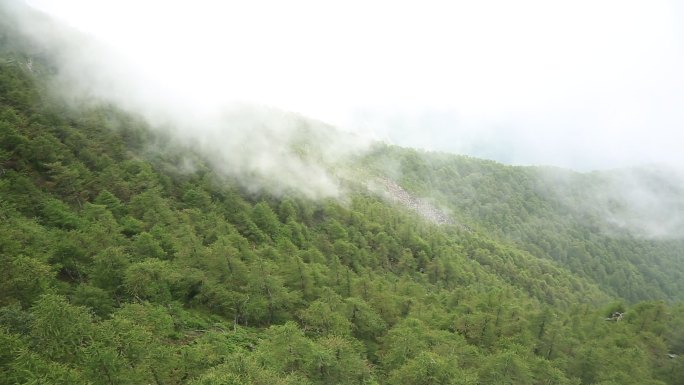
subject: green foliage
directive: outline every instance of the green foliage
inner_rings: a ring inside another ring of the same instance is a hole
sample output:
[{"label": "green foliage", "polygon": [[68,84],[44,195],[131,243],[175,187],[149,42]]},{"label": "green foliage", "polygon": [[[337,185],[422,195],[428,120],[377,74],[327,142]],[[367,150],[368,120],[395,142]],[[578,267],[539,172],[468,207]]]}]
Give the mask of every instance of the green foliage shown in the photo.
[{"label": "green foliage", "polygon": [[86,309],[72,305],[63,297],[55,295],[44,295],[39,298],[31,309],[32,320],[30,327],[30,336],[34,349],[50,359],[63,362],[76,362],[80,346],[86,341],[92,328],[90,315]]},{"label": "green foliage", "polygon": [[172,267],[166,262],[156,259],[149,259],[132,264],[127,268],[125,273],[123,283],[127,293],[137,300],[147,300],[164,303],[171,300],[171,286],[176,279],[173,275]]},{"label": "green foliage", "polygon": [[[495,162],[447,154],[422,152],[393,147],[379,147],[364,159],[362,164],[372,170],[372,174],[383,176],[387,174],[387,164],[393,164],[393,174],[402,173],[398,183],[414,194],[431,198],[450,211],[463,227],[480,229],[500,243],[511,244],[537,258],[551,260],[574,274],[600,286],[603,291],[632,302],[655,299],[684,300],[684,265],[680,264],[684,247],[684,235],[676,230],[664,238],[645,237],[639,232],[631,233],[616,225],[622,213],[609,205],[626,205],[620,200],[620,194],[628,196],[632,191],[618,191],[617,197],[606,202],[599,201],[622,176],[619,172],[591,173],[581,174],[563,170],[528,167],[510,167]],[[677,180],[661,171],[627,173],[628,182],[639,177],[643,186],[671,200],[673,211],[681,207],[681,191],[677,190]],[[650,224],[646,218],[635,217],[630,220],[645,228]]]},{"label": "green foliage", "polygon": [[105,189],[95,198],[94,203],[99,205],[103,205],[114,214],[117,218],[122,216],[125,212],[125,208],[121,201],[114,195],[110,192]]},{"label": "green foliage", "polygon": [[0,274],[0,296],[2,304],[8,304],[16,301],[27,307],[41,295],[50,291],[51,284],[54,279],[54,273],[51,268],[51,266],[36,259],[22,256],[18,256],[12,259],[6,257],[2,259],[3,265]]},{"label": "green foliage", "polygon": [[79,218],[67,205],[60,201],[55,199],[49,199],[44,202],[42,209],[42,215],[47,225],[53,226],[69,230],[79,228],[81,225]]},{"label": "green foliage", "polygon": [[[682,270],[672,262],[682,255],[679,241],[658,242],[608,237],[570,220],[572,214],[538,193],[534,171],[477,160],[384,147],[353,165],[368,174],[382,174],[381,163],[398,162],[403,172],[401,186],[421,196],[437,190],[436,200],[451,208],[457,223],[437,226],[367,191],[360,183],[348,180],[346,201],[311,201],[294,195],[274,196],[242,190],[236,182],[214,174],[200,155],[163,140],[138,119],[106,106],[73,109],[48,94],[40,76],[0,62],[0,347],[0,383],[127,384],[555,384],[606,383],[636,384],[683,383],[684,306],[666,301],[681,297]],[[192,159],[197,171],[182,171],[185,158]],[[621,321],[605,321],[615,311],[625,312]]]},{"label": "green foliage", "polygon": [[86,284],[79,284],[74,290],[71,296],[71,302],[76,305],[83,306],[91,309],[93,313],[101,317],[104,317],[108,315],[114,310],[115,302],[110,293],[100,288]]},{"label": "green foliage", "polygon": [[[433,353],[423,352],[416,357],[409,360],[403,365],[392,373],[389,382],[393,384],[420,385],[473,385],[477,384],[477,376],[473,373],[459,368],[457,364]],[[503,383],[509,382],[484,382],[492,384]]]}]

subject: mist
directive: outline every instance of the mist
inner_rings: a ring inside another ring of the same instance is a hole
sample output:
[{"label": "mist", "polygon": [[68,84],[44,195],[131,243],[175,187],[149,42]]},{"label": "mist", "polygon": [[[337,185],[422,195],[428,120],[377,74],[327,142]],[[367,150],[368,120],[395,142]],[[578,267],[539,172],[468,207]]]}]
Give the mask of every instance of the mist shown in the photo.
[{"label": "mist", "polygon": [[684,9],[680,2],[663,0],[649,1],[589,0],[548,2],[539,0],[462,2],[372,2],[351,1],[333,5],[304,0],[284,3],[264,0],[244,3],[203,1],[136,1],[30,0],[31,4],[107,45],[118,57],[110,63],[117,73],[116,82],[127,97],[133,87],[148,92],[142,99],[170,98],[175,110],[179,103],[186,107],[180,111],[203,113],[235,101],[267,105],[314,118],[358,135],[410,147],[467,154],[513,164],[558,166],[584,171],[636,166],[649,162],[684,167],[684,153],[679,149],[684,123],[684,39]]},{"label": "mist", "polygon": [[[203,153],[218,172],[237,179],[250,190],[267,189],[276,193],[295,191],[311,198],[338,197],[342,194],[334,164],[364,152],[374,140],[416,148],[464,154],[516,165],[551,165],[583,172],[632,169],[649,165],[683,171],[684,83],[684,11],[675,1],[600,1],[546,2],[540,1],[426,2],[386,3],[347,2],[328,6],[313,1],[228,3],[201,1],[140,2],[132,1],[31,0],[27,3],[55,20],[21,9],[21,0],[15,0],[15,13],[25,34],[53,52],[60,70],[54,87],[73,104],[102,100],[143,116],[153,126]],[[606,222],[652,237],[674,232],[679,224],[680,205],[644,180],[625,174],[583,205],[601,210],[618,202],[633,211],[604,211]],[[669,173],[673,186],[683,185],[680,171]],[[560,183],[551,177],[545,183]]]},{"label": "mist", "polygon": [[612,175],[608,180],[609,188],[599,192],[596,197],[597,203],[606,208],[604,217],[611,225],[628,230],[635,235],[650,238],[684,238],[684,174],[679,170],[675,170],[664,167],[646,167],[622,170]]},{"label": "mist", "polygon": [[[337,131],[327,124],[294,112],[252,101],[238,99],[228,86],[218,81],[216,87],[206,88],[213,79],[205,77],[205,69],[213,64],[204,62],[200,54],[188,72],[176,71],[165,72],[166,63],[155,61],[159,71],[139,62],[145,59],[128,56],[116,47],[43,14],[37,13],[18,2],[5,4],[17,20],[21,31],[56,64],[57,74],[51,78],[51,90],[76,108],[107,103],[143,117],[152,129],[165,133],[177,145],[199,153],[219,175],[232,178],[251,191],[265,190],[276,195],[287,193],[299,194],[312,199],[329,197],[340,198],[343,193],[340,189],[339,176],[333,174],[334,164],[364,151],[370,142],[360,136]],[[177,55],[194,54],[184,52],[184,47],[179,45]],[[192,170],[193,164],[187,163],[184,167]],[[220,95],[224,86],[226,95]]]},{"label": "mist", "polygon": [[543,167],[536,169],[538,176],[536,190],[560,206],[565,213],[581,224],[609,236],[618,237],[634,237],[644,239],[684,239],[684,173],[679,169],[660,164],[600,171],[580,173],[564,169]]}]

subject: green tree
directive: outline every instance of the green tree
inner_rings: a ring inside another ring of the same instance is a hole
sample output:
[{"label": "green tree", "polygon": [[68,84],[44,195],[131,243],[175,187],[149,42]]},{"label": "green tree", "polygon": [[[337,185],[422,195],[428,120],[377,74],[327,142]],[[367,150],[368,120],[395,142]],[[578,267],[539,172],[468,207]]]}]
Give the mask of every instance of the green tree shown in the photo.
[{"label": "green tree", "polygon": [[315,336],[349,336],[352,328],[350,323],[342,312],[344,309],[344,304],[341,298],[335,294],[331,294],[324,300],[320,299],[313,302],[305,309],[298,313],[305,330],[308,334]]},{"label": "green tree", "polygon": [[5,305],[17,301],[26,307],[33,303],[42,294],[49,293],[54,282],[54,273],[49,265],[36,259],[22,256],[11,259],[5,256],[0,255],[0,285],[0,305]]},{"label": "green tree", "polygon": [[[474,385],[479,383],[476,374],[460,368],[454,359],[447,360],[433,353],[423,352],[417,356],[409,360],[403,365],[396,370],[392,371],[389,378],[389,382],[393,384],[420,385]],[[491,382],[491,384],[502,384],[506,382]]]},{"label": "green tree", "polygon": [[40,297],[31,309],[32,320],[30,334],[33,348],[49,359],[64,362],[76,362],[82,346],[88,341],[92,331],[92,318],[86,308],[72,305],[62,296],[47,294]]},{"label": "green tree", "polygon": [[126,270],[123,283],[127,292],[133,298],[137,300],[149,300],[155,302],[167,302],[171,300],[172,269],[167,261],[163,261],[151,258],[137,263],[131,264]]},{"label": "green tree", "polygon": [[479,374],[480,379],[483,383],[494,384],[505,384],[520,385],[532,383],[532,373],[527,365],[518,352],[507,350],[490,356],[481,368]]},{"label": "green tree", "polygon": [[267,203],[261,201],[255,205],[252,211],[252,220],[259,228],[265,234],[274,240],[279,236],[280,224],[278,217]]}]

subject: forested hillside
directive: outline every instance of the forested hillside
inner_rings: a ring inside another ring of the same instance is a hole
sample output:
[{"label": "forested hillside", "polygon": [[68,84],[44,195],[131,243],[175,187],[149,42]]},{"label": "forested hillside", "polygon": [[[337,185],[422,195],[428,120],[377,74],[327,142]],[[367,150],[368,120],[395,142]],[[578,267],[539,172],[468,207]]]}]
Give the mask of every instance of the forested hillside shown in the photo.
[{"label": "forested hillside", "polygon": [[[418,196],[431,197],[437,204],[449,209],[461,220],[504,242],[513,244],[539,258],[552,260],[576,274],[597,284],[606,292],[633,302],[646,299],[684,300],[684,233],[681,221],[684,217],[684,194],[681,176],[666,169],[641,169],[581,174],[565,170],[534,167],[514,167],[483,160],[446,154],[428,153],[387,146],[369,155],[367,160],[379,175],[397,175],[400,183]],[[389,174],[387,164],[395,165]]]},{"label": "forested hillside", "polygon": [[[505,166],[485,161],[381,146],[341,173],[344,198],[311,200],[295,192],[249,191],[236,181],[216,173],[200,153],[179,146],[136,117],[109,105],[81,108],[69,107],[45,87],[54,68],[40,50],[30,50],[2,19],[0,75],[0,384],[657,384],[684,384],[684,306],[674,300],[681,299],[681,239],[649,240],[627,236],[613,237],[576,223],[573,212],[532,187],[535,170]],[[374,178],[386,175],[387,160],[401,165],[401,174],[389,176],[417,197],[432,197],[454,220],[447,224],[434,223],[368,187]]]}]

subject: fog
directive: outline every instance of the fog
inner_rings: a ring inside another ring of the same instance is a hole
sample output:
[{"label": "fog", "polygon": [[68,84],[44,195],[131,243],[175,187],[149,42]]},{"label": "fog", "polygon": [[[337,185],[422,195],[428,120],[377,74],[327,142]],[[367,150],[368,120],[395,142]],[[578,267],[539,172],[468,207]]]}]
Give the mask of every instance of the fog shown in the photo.
[{"label": "fog", "polygon": [[537,190],[557,202],[570,213],[575,220],[591,228],[596,228],[605,234],[621,237],[627,235],[638,238],[659,239],[684,239],[684,174],[681,169],[660,165],[633,167],[612,170],[580,173],[556,168],[541,168],[537,170],[541,176]]},{"label": "fog", "polygon": [[[350,1],[333,5],[301,0],[290,2],[141,1],[29,0],[29,4],[56,19],[59,26],[25,12],[17,15],[26,34],[57,52],[60,70],[57,84],[64,96],[75,101],[104,100],[144,116],[153,126],[171,130],[179,141],[197,146],[216,168],[254,190],[298,191],[311,198],[341,196],[333,164],[365,149],[373,139],[401,145],[471,155],[511,164],[560,166],[584,172],[651,165],[671,169],[684,169],[684,152],[680,148],[684,138],[684,8],[676,1],[519,1],[441,2],[437,1],[373,2]],[[618,200],[635,211],[621,218],[605,214],[615,224],[654,236],[671,232],[681,220],[667,221],[680,188],[659,191],[627,174],[596,196],[607,196],[600,205]],[[308,134],[310,154],[295,149]],[[684,186],[680,179],[671,179],[673,186]],[[637,229],[639,223],[648,223],[648,229]],[[348,134],[335,132],[328,124]]]},{"label": "fog", "polygon": [[608,177],[607,188],[597,190],[593,200],[594,206],[603,208],[602,213],[609,224],[624,229],[637,236],[652,238],[684,238],[684,181],[684,174],[677,170],[661,167],[657,169],[647,168],[625,169]]},{"label": "fog", "polygon": [[271,1],[234,2],[192,1],[140,1],[30,0],[32,5],[105,42],[130,65],[131,72],[116,81],[144,83],[150,93],[172,96],[190,109],[204,111],[231,101],[255,102],[302,114],[366,136],[406,146],[469,154],[515,164],[546,164],[582,170],[602,169],[652,163],[684,164],[684,152],[679,148],[684,120],[684,49],[684,5],[675,1],[582,0],[578,1],[442,1],[374,2],[350,1],[333,5],[301,0],[286,3]]},{"label": "fog", "polygon": [[[308,198],[341,197],[338,175],[334,171],[336,164],[364,150],[371,142],[357,135],[336,131],[326,123],[258,101],[238,98],[230,85],[222,82],[210,55],[206,55],[195,46],[181,44],[174,48],[174,56],[149,57],[145,55],[169,43],[157,35],[143,51],[137,52],[138,45],[118,46],[97,35],[36,12],[18,1],[2,4],[18,22],[20,31],[35,45],[34,49],[49,57],[56,66],[56,75],[51,78],[51,89],[61,98],[76,107],[112,104],[124,110],[141,116],[156,130],[168,135],[177,148],[185,147],[199,153],[219,175],[233,178],[252,191],[266,190],[274,194],[288,193],[301,194]],[[125,30],[122,19],[117,19],[118,28]],[[151,38],[140,31],[140,41]],[[192,169],[194,165],[186,162],[182,168]],[[177,67],[181,61],[186,70]]]}]

